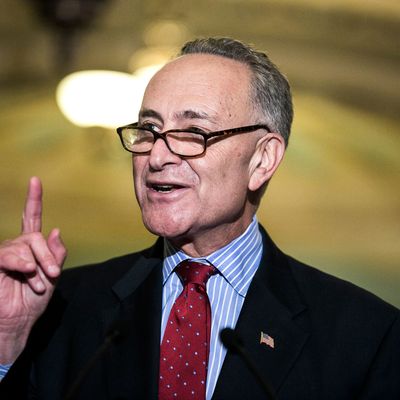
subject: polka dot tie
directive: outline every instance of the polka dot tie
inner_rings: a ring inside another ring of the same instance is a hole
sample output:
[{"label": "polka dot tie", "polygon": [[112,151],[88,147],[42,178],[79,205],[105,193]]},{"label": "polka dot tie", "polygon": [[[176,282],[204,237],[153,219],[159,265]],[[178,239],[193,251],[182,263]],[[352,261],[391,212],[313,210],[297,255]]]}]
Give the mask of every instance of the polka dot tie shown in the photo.
[{"label": "polka dot tie", "polygon": [[188,261],[184,261],[174,269],[182,281],[184,288],[172,307],[167,324],[161,346],[160,357],[159,400],[174,399],[205,399],[211,320],[211,311],[208,297],[206,291],[206,283],[209,277],[215,273],[214,266]]}]

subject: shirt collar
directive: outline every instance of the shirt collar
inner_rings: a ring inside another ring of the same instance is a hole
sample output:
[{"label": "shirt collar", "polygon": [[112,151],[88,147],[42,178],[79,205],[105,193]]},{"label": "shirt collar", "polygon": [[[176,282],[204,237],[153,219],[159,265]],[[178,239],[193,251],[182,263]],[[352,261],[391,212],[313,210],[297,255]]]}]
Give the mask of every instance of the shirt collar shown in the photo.
[{"label": "shirt collar", "polygon": [[221,274],[239,295],[245,296],[253,276],[258,267],[261,256],[262,248],[262,239],[256,216],[254,216],[250,224],[244,233],[220,249],[217,250],[205,258],[191,258],[181,250],[177,249],[165,238],[164,243],[163,283],[164,285],[176,266],[181,262],[188,259],[199,262],[209,263],[215,266]]}]

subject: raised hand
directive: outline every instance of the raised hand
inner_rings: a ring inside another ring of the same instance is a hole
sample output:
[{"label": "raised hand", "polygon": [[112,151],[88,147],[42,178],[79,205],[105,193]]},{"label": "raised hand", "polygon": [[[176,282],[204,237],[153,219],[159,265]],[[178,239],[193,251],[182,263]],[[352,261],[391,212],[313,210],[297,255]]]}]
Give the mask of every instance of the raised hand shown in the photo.
[{"label": "raised hand", "polygon": [[22,234],[13,240],[8,240],[0,244],[0,363],[4,364],[12,362],[16,359],[26,345],[26,341],[34,323],[45,310],[53,292],[55,283],[61,272],[62,266],[66,256],[66,250],[61,240],[59,229],[53,229],[47,238],[41,233],[42,223],[42,186],[39,178],[33,177],[30,181],[22,221]]}]

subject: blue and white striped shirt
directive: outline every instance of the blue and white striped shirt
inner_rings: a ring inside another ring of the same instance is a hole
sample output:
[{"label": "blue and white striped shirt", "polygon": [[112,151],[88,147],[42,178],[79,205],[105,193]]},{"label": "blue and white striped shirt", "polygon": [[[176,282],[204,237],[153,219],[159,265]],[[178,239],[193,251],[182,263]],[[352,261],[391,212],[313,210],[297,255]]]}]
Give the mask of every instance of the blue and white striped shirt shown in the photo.
[{"label": "blue and white striped shirt", "polygon": [[227,327],[234,329],[251,281],[260,263],[262,252],[262,239],[256,217],[254,217],[250,225],[244,233],[233,241],[205,258],[191,258],[183,252],[176,249],[166,240],[164,248],[163,281],[161,340],[163,336],[172,305],[183,289],[181,282],[177,274],[172,271],[182,261],[189,259],[194,261],[212,264],[220,272],[208,278],[207,287],[207,293],[210,301],[212,316],[210,349],[206,393],[206,400],[211,399],[227,351],[219,339],[220,330]]},{"label": "blue and white striped shirt", "polygon": [[2,380],[7,373],[10,368],[11,368],[12,364],[0,364],[0,381]]}]

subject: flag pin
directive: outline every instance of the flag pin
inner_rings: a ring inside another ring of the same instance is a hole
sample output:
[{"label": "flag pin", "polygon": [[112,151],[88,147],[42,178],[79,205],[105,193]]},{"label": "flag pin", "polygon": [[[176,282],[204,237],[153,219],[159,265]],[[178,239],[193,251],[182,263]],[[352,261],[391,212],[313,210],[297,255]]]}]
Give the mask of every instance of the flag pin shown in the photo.
[{"label": "flag pin", "polygon": [[260,344],[264,344],[263,343],[267,346],[273,349],[274,349],[275,345],[274,340],[272,337],[265,333],[261,331]]}]

